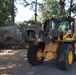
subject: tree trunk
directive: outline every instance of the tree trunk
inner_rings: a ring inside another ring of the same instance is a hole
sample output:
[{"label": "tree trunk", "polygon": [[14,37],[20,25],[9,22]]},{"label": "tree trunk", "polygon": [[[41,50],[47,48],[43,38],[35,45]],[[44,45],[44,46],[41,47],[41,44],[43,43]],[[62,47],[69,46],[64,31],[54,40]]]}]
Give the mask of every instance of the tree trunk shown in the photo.
[{"label": "tree trunk", "polygon": [[70,0],[70,4],[69,15],[71,15],[71,12],[73,0]]},{"label": "tree trunk", "polygon": [[14,24],[14,20],[15,22],[14,15],[14,0],[12,0],[12,4],[10,5],[11,7],[10,6],[10,11],[12,23],[13,26]]},{"label": "tree trunk", "polygon": [[65,7],[64,9],[65,4],[65,2],[64,4],[65,0],[60,0],[60,16],[64,16],[65,14]]}]

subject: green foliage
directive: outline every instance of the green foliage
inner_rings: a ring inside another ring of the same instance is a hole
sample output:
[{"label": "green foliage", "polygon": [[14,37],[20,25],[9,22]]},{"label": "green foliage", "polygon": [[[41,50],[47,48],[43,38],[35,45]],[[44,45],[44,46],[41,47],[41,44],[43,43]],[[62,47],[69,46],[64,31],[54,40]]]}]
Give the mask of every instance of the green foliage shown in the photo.
[{"label": "green foliage", "polygon": [[34,25],[35,24],[35,20],[32,19],[28,21],[27,24],[28,25]]},{"label": "green foliage", "polygon": [[0,26],[5,26],[6,24],[6,26],[11,24],[11,13],[10,13],[12,9],[11,10],[11,5],[13,1],[14,0],[0,0]]},{"label": "green foliage", "polygon": [[43,2],[41,6],[40,7],[41,16],[43,16],[39,19],[43,21],[44,20],[49,17],[55,17],[59,16],[60,12],[59,6],[59,2],[56,0],[43,0]]},{"label": "green foliage", "polygon": [[76,12],[76,5],[75,0],[65,0],[65,11],[66,9],[65,13],[71,15],[72,12],[75,16]]},{"label": "green foliage", "polygon": [[29,6],[30,8],[30,9],[34,10],[35,5],[35,1],[31,0],[15,0],[17,4],[23,5],[25,8]]},{"label": "green foliage", "polygon": [[76,15],[76,3],[74,4],[73,5],[71,9],[71,12]]}]

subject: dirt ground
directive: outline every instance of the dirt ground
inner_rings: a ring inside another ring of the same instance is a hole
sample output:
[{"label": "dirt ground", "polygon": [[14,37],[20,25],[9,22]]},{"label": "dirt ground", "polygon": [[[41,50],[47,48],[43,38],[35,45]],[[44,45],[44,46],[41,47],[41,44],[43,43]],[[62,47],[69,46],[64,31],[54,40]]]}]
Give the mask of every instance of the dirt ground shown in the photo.
[{"label": "dirt ground", "polygon": [[12,75],[14,73],[23,69],[25,69],[31,66],[28,62],[27,59],[27,50],[23,50],[25,49],[21,50],[0,50],[0,75]]}]

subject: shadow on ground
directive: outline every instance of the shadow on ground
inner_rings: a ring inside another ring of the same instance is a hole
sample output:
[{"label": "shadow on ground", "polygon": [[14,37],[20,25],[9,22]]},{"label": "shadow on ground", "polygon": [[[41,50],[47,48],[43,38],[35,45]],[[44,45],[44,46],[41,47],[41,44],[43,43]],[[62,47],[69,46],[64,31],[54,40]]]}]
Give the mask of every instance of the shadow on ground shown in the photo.
[{"label": "shadow on ground", "polygon": [[9,51],[5,50],[3,51],[5,52],[0,52],[0,75],[11,75],[16,72],[20,71],[30,66],[28,62],[27,63],[27,58],[26,53],[27,55],[27,50],[13,50],[15,51],[11,50],[12,51],[8,50]]},{"label": "shadow on ground", "polygon": [[76,75],[76,62],[74,62],[73,69],[70,71],[64,71],[57,68],[57,62],[55,61],[47,61],[42,64],[41,65],[32,67],[24,70],[16,73],[12,75]]}]

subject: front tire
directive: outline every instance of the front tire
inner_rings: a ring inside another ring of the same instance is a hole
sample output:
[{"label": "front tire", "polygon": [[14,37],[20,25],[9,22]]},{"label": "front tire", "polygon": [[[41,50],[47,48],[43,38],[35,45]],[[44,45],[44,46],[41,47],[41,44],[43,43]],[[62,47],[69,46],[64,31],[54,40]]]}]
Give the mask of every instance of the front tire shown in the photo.
[{"label": "front tire", "polygon": [[31,65],[35,66],[40,64],[43,63],[44,59],[44,57],[42,57],[42,53],[44,49],[44,45],[45,44],[41,43],[37,45],[33,44],[35,45],[30,45],[28,49],[27,55],[28,61]]},{"label": "front tire", "polygon": [[71,70],[73,63],[73,56],[74,54],[72,45],[68,44],[62,44],[59,49],[57,55],[58,53],[58,67],[61,69],[66,71]]}]

